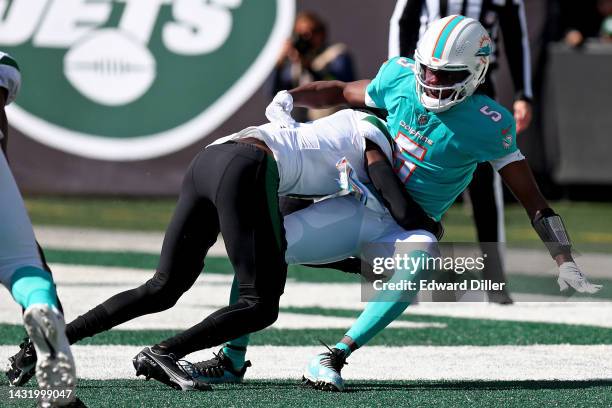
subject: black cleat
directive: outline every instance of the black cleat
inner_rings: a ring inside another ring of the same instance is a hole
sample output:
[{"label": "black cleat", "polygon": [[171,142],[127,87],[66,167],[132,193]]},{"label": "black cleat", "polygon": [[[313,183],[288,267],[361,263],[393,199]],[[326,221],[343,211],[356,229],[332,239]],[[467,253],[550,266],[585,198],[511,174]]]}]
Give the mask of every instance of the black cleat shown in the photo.
[{"label": "black cleat", "polygon": [[[147,380],[153,378],[175,389],[184,391],[193,390],[201,390],[199,391],[211,390],[211,386],[203,381],[193,378],[189,371],[195,372],[195,370],[191,364],[183,360],[178,360],[172,353],[166,354],[156,348],[146,347],[133,358],[133,363],[137,376],[143,375]],[[190,365],[189,370],[185,366]]]},{"label": "black cleat", "polygon": [[20,386],[24,385],[34,376],[36,363],[37,359],[34,345],[30,339],[27,336],[20,345],[20,350],[13,356],[9,358],[10,365],[6,373],[6,375],[11,386]]},{"label": "black cleat", "polygon": [[248,367],[251,367],[251,362],[247,360],[240,370],[235,369],[231,360],[223,352],[223,348],[211,359],[193,364],[197,371],[194,375],[194,378],[196,378],[207,383],[213,383],[217,384],[222,383],[241,383]]}]

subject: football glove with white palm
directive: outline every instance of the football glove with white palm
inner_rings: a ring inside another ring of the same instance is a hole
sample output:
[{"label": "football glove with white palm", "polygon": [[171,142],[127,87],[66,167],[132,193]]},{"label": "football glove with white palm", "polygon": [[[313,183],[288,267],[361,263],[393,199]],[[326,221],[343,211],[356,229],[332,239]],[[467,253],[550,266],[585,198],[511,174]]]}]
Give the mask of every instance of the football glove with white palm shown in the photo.
[{"label": "football glove with white palm", "polygon": [[588,281],[587,277],[583,274],[575,262],[564,262],[559,267],[559,273],[558,282],[561,291],[564,291],[570,287],[581,293],[588,293],[592,294],[598,292],[602,287],[602,285],[594,284]]}]

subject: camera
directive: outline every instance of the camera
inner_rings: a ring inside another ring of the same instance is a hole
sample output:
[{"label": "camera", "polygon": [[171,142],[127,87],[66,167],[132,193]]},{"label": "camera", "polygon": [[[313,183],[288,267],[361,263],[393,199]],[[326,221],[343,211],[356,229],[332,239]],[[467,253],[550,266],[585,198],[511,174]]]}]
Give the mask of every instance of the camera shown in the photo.
[{"label": "camera", "polygon": [[311,36],[307,36],[302,34],[294,34],[291,39],[292,46],[299,52],[297,53],[304,55],[311,51],[313,47],[311,40]]}]

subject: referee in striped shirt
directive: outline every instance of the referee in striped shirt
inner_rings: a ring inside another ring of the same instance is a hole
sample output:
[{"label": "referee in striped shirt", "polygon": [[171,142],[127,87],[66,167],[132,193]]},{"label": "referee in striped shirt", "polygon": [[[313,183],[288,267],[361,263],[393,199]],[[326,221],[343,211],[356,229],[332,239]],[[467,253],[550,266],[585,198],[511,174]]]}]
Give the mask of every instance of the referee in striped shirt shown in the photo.
[{"label": "referee in striped shirt", "polygon": [[[517,134],[529,127],[531,119],[531,100],[532,96],[530,55],[523,0],[398,0],[390,23],[389,58],[400,55],[413,58],[417,43],[431,22],[449,15],[458,14],[476,19],[487,29],[493,41],[494,49],[489,70],[485,82],[476,90],[495,99],[496,95],[493,78],[496,66],[497,46],[499,30],[503,33],[504,47],[515,89],[513,111],[517,126]],[[505,236],[503,214],[503,198],[500,178],[493,170],[489,163],[480,163],[468,188],[479,242],[505,242]],[[487,248],[487,259],[484,272],[484,278],[497,282],[505,282],[501,254],[494,248]],[[489,301],[504,304],[513,303],[507,291],[488,292]]]}]

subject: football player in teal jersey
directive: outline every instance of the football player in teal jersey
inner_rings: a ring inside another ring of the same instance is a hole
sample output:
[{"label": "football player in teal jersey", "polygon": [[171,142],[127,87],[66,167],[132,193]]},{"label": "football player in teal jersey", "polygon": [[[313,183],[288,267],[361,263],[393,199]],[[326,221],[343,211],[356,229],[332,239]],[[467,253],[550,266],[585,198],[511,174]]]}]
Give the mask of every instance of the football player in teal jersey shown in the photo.
[{"label": "football player in teal jersey", "polygon": [[[289,121],[292,105],[313,108],[321,108],[344,104],[385,109],[388,113],[387,127],[395,142],[394,169],[415,201],[434,219],[439,220],[469,183],[478,162],[489,161],[524,207],[536,231],[549,250],[559,269],[558,281],[561,291],[570,286],[580,292],[595,293],[601,286],[591,284],[582,273],[572,258],[570,241],[560,216],[551,209],[537,186],[527,163],[516,144],[515,122],[511,114],[491,98],[474,92],[483,81],[489,64],[491,40],[482,25],[473,19],[455,15],[437,21],[430,26],[419,43],[413,60],[403,57],[392,58],[382,66],[374,79],[346,83],[338,81],[322,81],[305,85],[278,96],[266,111],[268,119],[279,122]],[[370,302],[352,327],[334,348],[313,358],[304,373],[305,380],[319,389],[342,391],[345,386],[340,372],[348,356],[359,347],[364,345],[406,309],[409,303],[398,299],[394,301]]]}]

